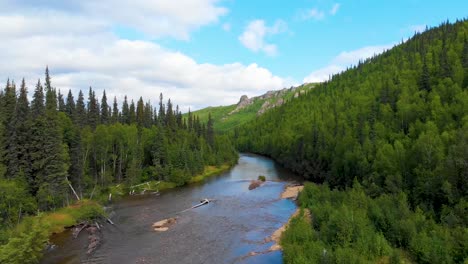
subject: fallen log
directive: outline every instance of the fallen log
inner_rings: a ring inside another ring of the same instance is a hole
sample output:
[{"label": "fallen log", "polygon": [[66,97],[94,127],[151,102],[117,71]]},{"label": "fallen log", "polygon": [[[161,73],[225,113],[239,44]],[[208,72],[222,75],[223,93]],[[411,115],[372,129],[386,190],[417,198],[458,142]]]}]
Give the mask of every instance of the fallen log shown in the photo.
[{"label": "fallen log", "polygon": [[207,204],[211,202],[211,201],[215,201],[212,199],[208,199],[206,198],[202,200],[201,199],[200,203],[193,206],[189,208],[182,211],[180,212],[184,212],[189,210],[194,209]]},{"label": "fallen log", "polygon": [[112,221],[112,220],[106,217],[107,222],[111,224],[111,225],[115,225]]},{"label": "fallen log", "polygon": [[88,223],[85,222],[85,224],[84,222],[80,228],[76,227],[75,228],[73,232],[73,236],[75,240],[78,237],[82,230],[89,226]]}]

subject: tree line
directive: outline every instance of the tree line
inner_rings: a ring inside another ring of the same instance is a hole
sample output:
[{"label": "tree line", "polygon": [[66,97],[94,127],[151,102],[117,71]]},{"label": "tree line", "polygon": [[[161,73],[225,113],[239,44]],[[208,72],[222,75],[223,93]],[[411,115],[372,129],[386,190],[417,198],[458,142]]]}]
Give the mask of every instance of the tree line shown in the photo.
[{"label": "tree line", "polygon": [[[354,178],[360,183],[369,197],[378,199],[382,194],[397,195],[404,193],[411,209],[424,211],[424,216],[449,229],[461,227],[466,234],[468,221],[468,20],[452,23],[447,22],[421,33],[416,33],[411,39],[379,55],[366,60],[310,90],[307,94],[270,111],[253,121],[233,131],[232,135],[241,151],[250,151],[270,156],[308,180],[318,183],[325,183],[333,189],[345,190],[352,187]],[[417,260],[431,262],[428,256]],[[436,239],[428,233],[427,240]],[[449,232],[444,235],[453,236],[454,232]],[[402,235],[395,232],[394,236]]]},{"label": "tree line", "polygon": [[[125,96],[120,109],[116,97],[109,106],[105,90],[99,102],[93,89],[89,88],[88,97],[86,101],[81,90],[76,100],[70,90],[66,98],[51,85],[51,78],[46,68],[44,84],[39,80],[36,85],[30,103],[28,97],[28,90],[23,78],[18,90],[15,82],[8,80],[0,95],[0,231],[19,222],[22,216],[40,211],[51,210],[69,204],[75,197],[73,190],[79,197],[93,198],[113,184],[125,183],[132,184],[150,180],[163,180],[182,185],[189,181],[192,176],[203,173],[205,166],[211,165],[232,164],[237,161],[237,154],[228,137],[215,135],[213,128],[213,121],[211,117],[206,124],[201,122],[198,117],[189,112],[187,118],[183,118],[178,106],[174,106],[170,99],[165,104],[161,93],[158,107],[153,107],[149,101],[144,102],[141,96],[136,104]],[[0,234],[0,241],[7,239]]]}]

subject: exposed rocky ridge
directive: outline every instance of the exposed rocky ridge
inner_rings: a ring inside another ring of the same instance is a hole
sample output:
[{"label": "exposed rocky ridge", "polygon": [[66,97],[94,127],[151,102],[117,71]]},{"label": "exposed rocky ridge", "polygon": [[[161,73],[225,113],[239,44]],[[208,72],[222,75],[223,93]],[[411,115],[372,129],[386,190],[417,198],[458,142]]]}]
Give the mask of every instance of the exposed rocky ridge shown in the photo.
[{"label": "exposed rocky ridge", "polygon": [[306,90],[301,88],[307,88],[306,84],[305,84],[298,87],[284,88],[280,90],[276,90],[268,91],[262,95],[250,98],[246,95],[242,95],[239,101],[236,106],[236,108],[229,113],[228,116],[238,112],[243,109],[253,104],[257,100],[265,100],[261,107],[257,112],[257,117],[263,114],[270,109],[276,107],[281,106],[285,101],[284,96],[289,92],[297,90],[294,94],[294,98],[296,98],[304,94],[305,94]]}]

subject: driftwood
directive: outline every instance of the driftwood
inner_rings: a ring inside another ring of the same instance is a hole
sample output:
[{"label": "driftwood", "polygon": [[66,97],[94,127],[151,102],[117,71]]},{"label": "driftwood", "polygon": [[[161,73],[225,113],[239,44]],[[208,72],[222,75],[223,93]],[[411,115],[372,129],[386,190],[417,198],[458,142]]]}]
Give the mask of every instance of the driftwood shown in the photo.
[{"label": "driftwood", "polygon": [[[144,183],[143,183],[131,186],[129,187],[132,189],[139,186],[145,185],[145,184],[149,186],[147,187],[150,187],[150,183],[149,185],[150,182],[146,182]],[[155,182],[155,185],[159,184],[160,182],[159,180],[156,184]]]},{"label": "driftwood", "polygon": [[115,225],[112,221],[112,220],[106,217],[107,222],[111,224],[111,225]]},{"label": "driftwood", "polygon": [[74,231],[73,232],[73,238],[76,239],[78,237],[82,230],[89,226],[90,225],[86,222],[79,224],[82,226],[78,228],[79,227],[75,227]]},{"label": "driftwood", "polygon": [[213,199],[208,199],[206,198],[202,200],[201,199],[200,203],[193,206],[182,211],[180,212],[184,212],[189,210],[194,209],[207,204],[215,200]]}]

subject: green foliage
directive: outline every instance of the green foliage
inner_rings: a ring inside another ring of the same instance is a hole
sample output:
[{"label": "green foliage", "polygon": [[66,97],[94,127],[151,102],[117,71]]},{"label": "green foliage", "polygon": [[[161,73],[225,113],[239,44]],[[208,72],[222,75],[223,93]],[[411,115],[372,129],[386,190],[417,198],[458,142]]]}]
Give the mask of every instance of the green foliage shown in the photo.
[{"label": "green foliage", "polygon": [[464,227],[451,228],[439,225],[423,214],[421,210],[411,211],[408,204],[404,193],[382,195],[376,198],[371,198],[365,194],[359,184],[355,183],[354,188],[343,191],[331,191],[327,185],[319,186],[307,183],[299,198],[301,206],[310,210],[314,222],[310,224],[301,216],[294,218],[282,238],[286,263],[323,263],[324,252],[331,263],[346,263],[347,258],[352,263],[374,263],[383,258],[388,258],[391,263],[396,263],[405,258],[397,248],[403,249],[410,253],[417,263],[461,263],[468,255],[468,228]]},{"label": "green foliage", "polygon": [[98,203],[85,200],[77,203],[71,206],[63,208],[53,213],[43,214],[33,217],[27,217],[11,231],[11,235],[7,243],[0,244],[0,263],[10,263],[14,264],[31,263],[38,263],[43,253],[49,237],[53,232],[58,232],[62,231],[64,227],[73,225],[82,221],[95,219],[104,215],[104,210]]},{"label": "green foliage", "polygon": [[264,182],[266,181],[266,177],[263,175],[259,175],[258,177],[258,181],[259,180],[263,182]]},{"label": "green foliage", "polygon": [[28,229],[16,236],[12,237],[6,245],[0,246],[0,263],[23,264],[30,264],[38,263],[42,257],[43,251],[49,235],[47,225],[40,221],[35,221],[31,219],[28,219],[25,224],[28,225]]},{"label": "green foliage", "polygon": [[8,234],[7,230],[15,225],[20,221],[22,216],[34,213],[37,208],[36,202],[34,198],[30,196],[25,188],[25,184],[18,181],[12,181],[8,180],[0,179],[0,244],[4,243],[7,239]]}]

